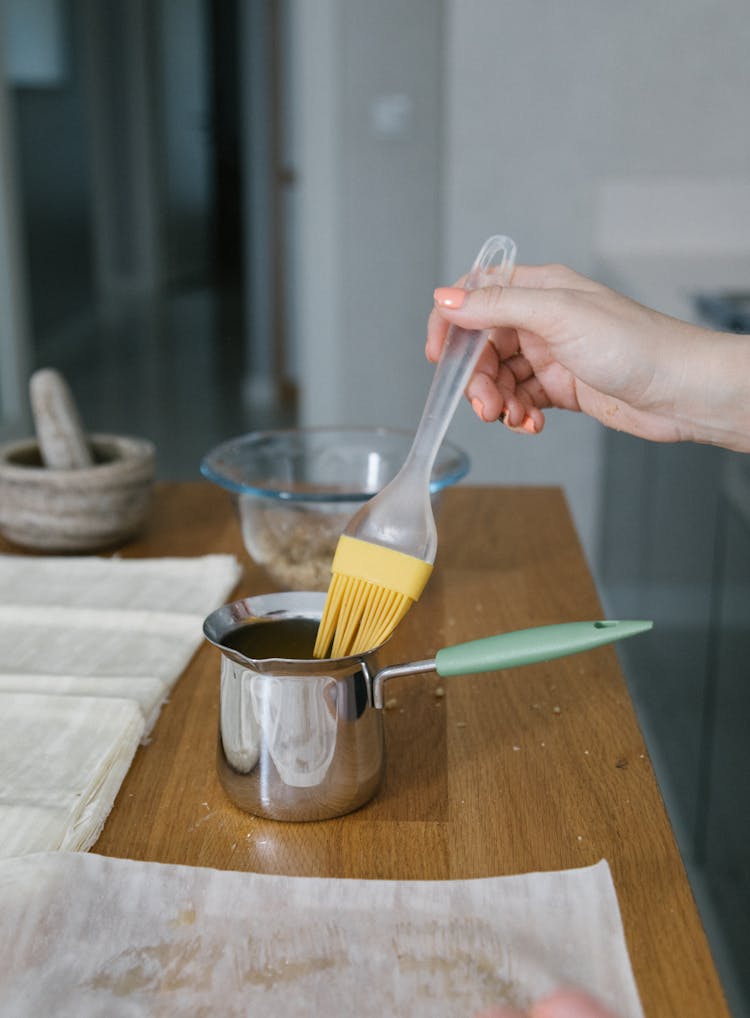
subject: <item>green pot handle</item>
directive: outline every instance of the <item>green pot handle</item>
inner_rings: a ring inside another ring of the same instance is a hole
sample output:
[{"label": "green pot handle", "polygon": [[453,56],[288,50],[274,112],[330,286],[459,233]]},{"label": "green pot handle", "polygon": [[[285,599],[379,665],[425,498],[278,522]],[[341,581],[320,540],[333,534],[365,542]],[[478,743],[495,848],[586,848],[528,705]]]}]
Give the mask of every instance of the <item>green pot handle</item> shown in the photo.
[{"label": "green pot handle", "polygon": [[435,656],[435,670],[442,676],[476,673],[540,662],[584,651],[650,630],[653,626],[653,621],[637,620],[600,620],[563,623],[531,628],[487,637],[441,649]]}]

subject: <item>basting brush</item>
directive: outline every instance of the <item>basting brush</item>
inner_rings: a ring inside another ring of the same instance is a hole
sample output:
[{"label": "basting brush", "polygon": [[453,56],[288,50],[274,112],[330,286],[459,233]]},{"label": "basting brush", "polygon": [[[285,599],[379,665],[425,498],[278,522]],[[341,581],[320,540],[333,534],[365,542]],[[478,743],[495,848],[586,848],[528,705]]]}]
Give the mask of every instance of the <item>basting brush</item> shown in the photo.
[{"label": "basting brush", "polygon": [[[338,542],[331,569],[332,575],[314,649],[314,656],[338,658],[369,651],[387,639],[423,591],[431,573],[437,549],[437,533],[430,496],[430,474],[437,452],[487,339],[488,332],[461,329],[454,325],[449,329],[410,452],[397,475],[353,516]],[[470,290],[489,282],[486,274],[499,255],[490,280],[497,285],[508,285],[515,262],[515,243],[505,236],[492,236],[484,243],[464,284]]]}]

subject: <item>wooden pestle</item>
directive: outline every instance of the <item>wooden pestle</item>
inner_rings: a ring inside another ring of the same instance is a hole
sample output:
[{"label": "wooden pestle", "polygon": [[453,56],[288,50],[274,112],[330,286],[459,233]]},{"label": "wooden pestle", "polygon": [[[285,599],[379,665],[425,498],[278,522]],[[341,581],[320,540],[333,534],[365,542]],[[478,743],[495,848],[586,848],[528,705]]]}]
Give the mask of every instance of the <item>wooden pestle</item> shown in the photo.
[{"label": "wooden pestle", "polygon": [[69,386],[62,375],[56,369],[44,368],[36,371],[32,376],[29,383],[31,407],[39,450],[44,466],[57,470],[79,469],[94,466],[94,460],[89,442],[84,431],[79,413]]}]

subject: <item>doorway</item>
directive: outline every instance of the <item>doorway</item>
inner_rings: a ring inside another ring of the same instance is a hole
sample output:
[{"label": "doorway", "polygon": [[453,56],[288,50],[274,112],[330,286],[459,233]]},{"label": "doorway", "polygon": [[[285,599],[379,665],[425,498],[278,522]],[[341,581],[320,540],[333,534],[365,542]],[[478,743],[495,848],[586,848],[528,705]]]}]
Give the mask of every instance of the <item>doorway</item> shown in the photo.
[{"label": "doorway", "polygon": [[[88,429],[145,435],[157,443],[161,477],[196,477],[201,456],[216,442],[253,428],[295,423],[296,412],[284,354],[283,318],[273,273],[284,234],[277,213],[278,157],[273,143],[283,49],[277,45],[280,6],[268,0],[246,4],[231,0],[58,0],[64,48],[64,74],[41,88],[10,82],[21,205],[21,233],[29,253],[23,264],[30,314],[29,368],[53,365],[67,376]],[[265,399],[247,399],[259,370],[263,372]],[[265,54],[263,68],[248,69],[249,54]],[[272,296],[264,319],[257,289]],[[259,198],[259,179],[269,190]],[[259,223],[255,205],[266,209]]]}]

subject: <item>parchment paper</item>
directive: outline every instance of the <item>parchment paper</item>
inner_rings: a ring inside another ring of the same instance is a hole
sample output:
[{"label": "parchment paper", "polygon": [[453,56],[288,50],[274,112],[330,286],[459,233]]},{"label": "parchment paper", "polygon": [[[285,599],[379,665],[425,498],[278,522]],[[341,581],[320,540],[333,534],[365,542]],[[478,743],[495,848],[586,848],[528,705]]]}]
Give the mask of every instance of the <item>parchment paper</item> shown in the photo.
[{"label": "parchment paper", "polygon": [[60,853],[30,856],[0,863],[0,1013],[4,1016],[178,1016],[324,1016],[466,1018],[492,1003],[522,1004],[562,984],[587,987],[624,1018],[642,1018],[608,863],[577,870],[463,881],[413,882],[338,880],[257,875]]}]

